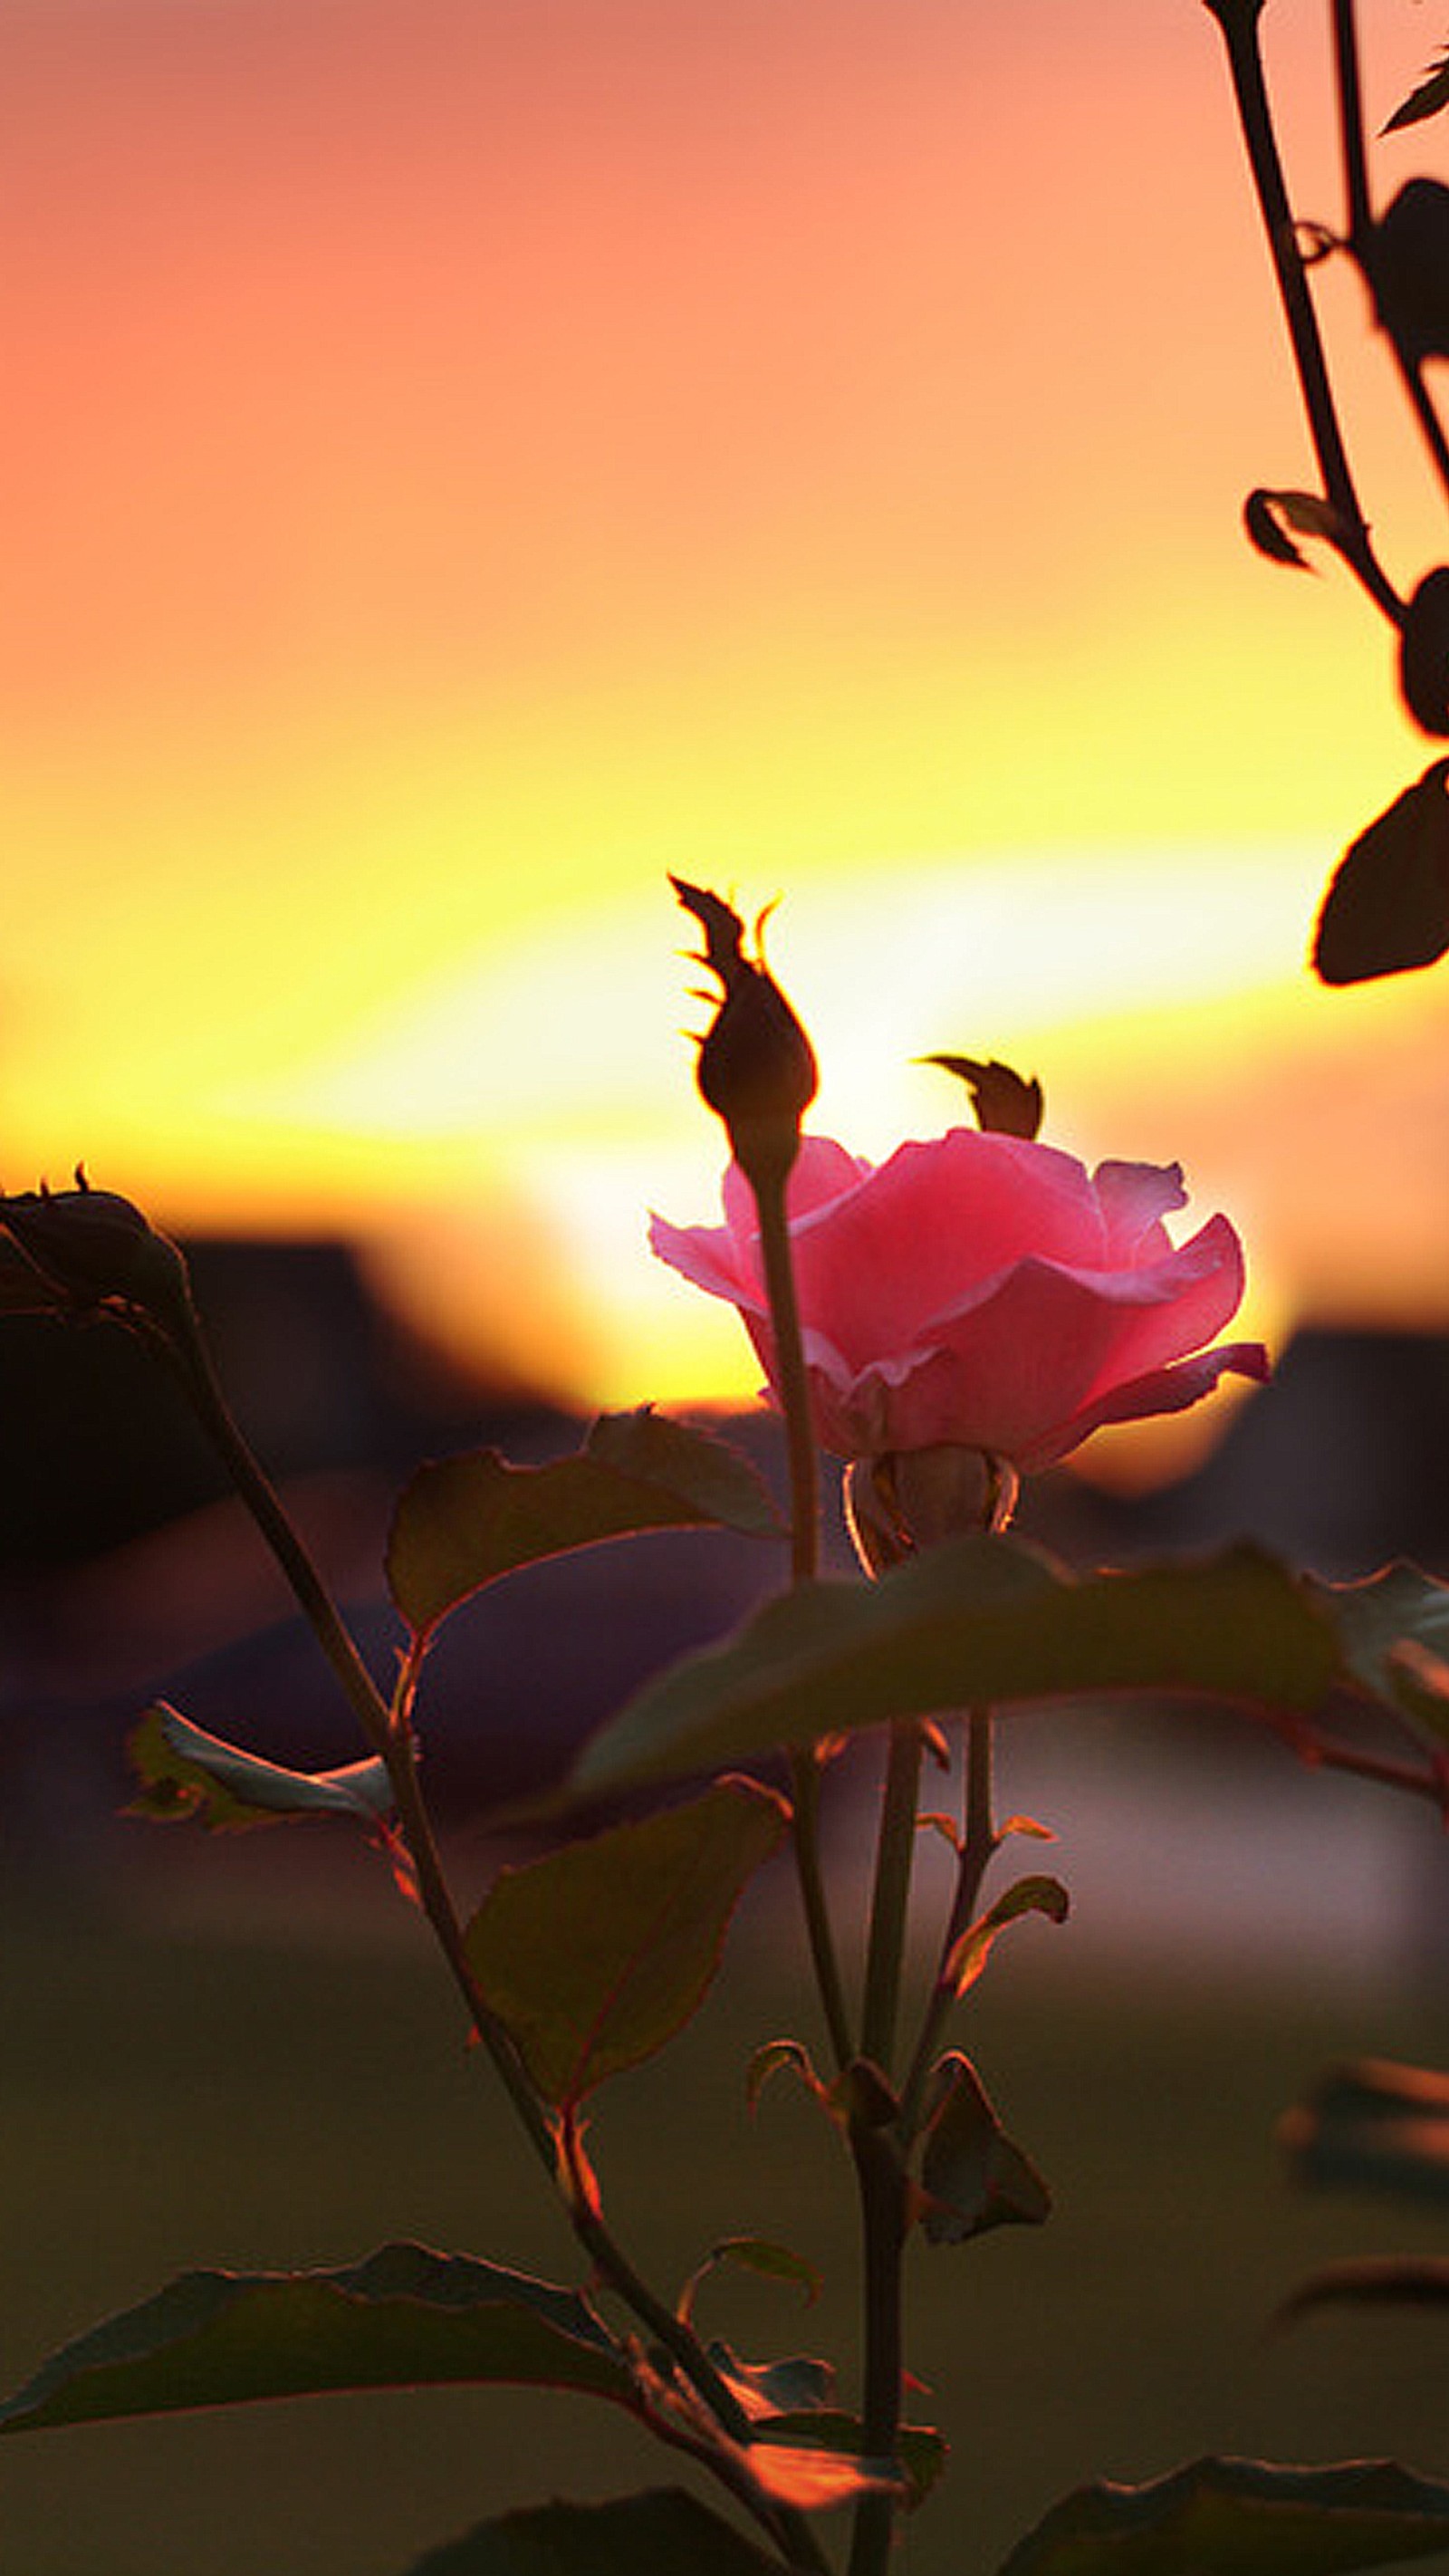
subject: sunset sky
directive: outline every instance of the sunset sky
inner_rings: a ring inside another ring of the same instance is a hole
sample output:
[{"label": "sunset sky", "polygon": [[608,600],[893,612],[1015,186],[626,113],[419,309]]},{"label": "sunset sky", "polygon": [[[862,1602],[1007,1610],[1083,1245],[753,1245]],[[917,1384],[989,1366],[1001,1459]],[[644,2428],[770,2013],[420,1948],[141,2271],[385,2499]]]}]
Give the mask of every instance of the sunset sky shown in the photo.
[{"label": "sunset sky", "polygon": [[[0,626],[5,944],[0,959],[0,1182],[88,1170],[174,1225],[350,1231],[413,1313],[603,1403],[742,1392],[754,1379],[735,1325],[648,1260],[646,1207],[693,1221],[713,1208],[719,1138],[691,1091],[685,931],[665,871],[771,903],[770,957],[813,1030],[827,1075],[817,1123],[870,1153],[957,1115],[960,1095],[911,1060],[932,1048],[1002,1055],[1043,1076],[1054,1142],[1186,1164],[1196,1207],[1226,1206],[1249,1240],[1256,1323],[1278,1336],[1295,1314],[1449,1321],[1449,972],[1326,996],[1303,970],[1314,905],[1339,850],[1433,755],[1396,710],[1386,632],[1343,579],[1274,571],[1246,548],[1237,513],[1250,486],[1312,480],[1212,23],[1198,0],[554,0],[0,0],[4,570]],[[1444,550],[1442,527],[1350,278],[1325,285],[1367,504],[1392,572],[1408,583]],[[1269,0],[1300,211],[1339,219],[1319,26],[1327,8]],[[1375,10],[1369,109],[1382,122],[1443,32],[1403,0]],[[1382,146],[1383,192],[1447,159],[1435,124]]]}]

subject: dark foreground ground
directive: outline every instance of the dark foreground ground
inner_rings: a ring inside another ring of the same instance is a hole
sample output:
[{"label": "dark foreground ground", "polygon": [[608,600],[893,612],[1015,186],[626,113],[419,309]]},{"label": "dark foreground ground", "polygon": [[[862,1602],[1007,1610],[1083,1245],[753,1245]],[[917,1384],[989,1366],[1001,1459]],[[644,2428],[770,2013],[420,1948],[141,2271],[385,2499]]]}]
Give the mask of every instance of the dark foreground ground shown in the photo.
[{"label": "dark foreground ground", "polygon": [[[1092,2474],[1141,2479],[1208,2450],[1303,2460],[1389,2453],[1449,2474],[1449,2317],[1320,2318],[1265,2342],[1264,2321],[1303,2273],[1328,2256],[1381,2249],[1446,2250],[1444,2221],[1368,2201],[1311,2201],[1290,2191],[1272,2140],[1276,2115],[1327,2058],[1362,2051],[1443,2060],[1449,2033],[1430,1975],[1393,1977],[1321,1934],[1291,1961],[1178,1955],[1151,1938],[1116,1946],[1032,1924],[982,1987],[969,2040],[1002,2112],[1055,2187],[1053,2222],[915,2259],[910,2363],[954,2439],[953,2475],[911,2528],[908,2576],[989,2576],[1011,2542],[1062,2491]],[[138,1828],[144,1844],[120,1880],[9,1901],[0,1978],[0,2376],[13,2387],[51,2346],[190,2265],[343,2264],[395,2235],[478,2252],[573,2280],[574,2256],[480,2063],[464,2054],[450,1993],[414,1920],[371,1883],[366,1860],[301,1832],[201,1851],[187,1835]],[[0,2570],[15,2576],[399,2576],[419,2552],[484,2515],[552,2493],[591,2498],[680,2475],[622,2419],[580,2400],[487,2392],[323,2400],[19,2437],[0,2452]],[[716,1998],[676,2049],[605,2096],[593,2141],[619,2227],[661,2286],[677,2285],[718,2237],[748,2231],[784,2240],[823,2266],[828,2289],[812,2313],[784,2286],[721,2283],[702,2319],[752,2354],[842,2349],[852,2328],[845,2160],[803,2098],[780,2083],[750,2122],[741,2068],[761,2039],[814,2029],[790,2000],[791,1890],[768,1884],[738,1933]]]}]

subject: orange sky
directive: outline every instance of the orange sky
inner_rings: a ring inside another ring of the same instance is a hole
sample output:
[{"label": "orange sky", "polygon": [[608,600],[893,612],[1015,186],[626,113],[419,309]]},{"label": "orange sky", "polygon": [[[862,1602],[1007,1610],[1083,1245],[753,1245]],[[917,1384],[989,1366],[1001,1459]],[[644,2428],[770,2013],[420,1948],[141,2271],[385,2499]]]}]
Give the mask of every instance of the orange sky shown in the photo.
[{"label": "orange sky", "polygon": [[[1344,583],[1271,572],[1238,535],[1242,493],[1309,472],[1211,24],[1197,1],[646,0],[10,0],[1,13],[0,316],[11,388],[0,429],[6,565],[0,635],[5,944],[0,973],[0,1179],[88,1166],[174,1222],[346,1224],[412,1299],[615,1402],[748,1382],[731,1324],[649,1265],[641,1208],[705,1214],[719,1155],[690,1091],[670,868],[785,904],[772,945],[823,1046],[830,1119],[869,1151],[955,1107],[908,1059],[932,1045],[1031,1056],[1048,1078],[1054,1135],[1087,1151],[1184,1157],[1197,1194],[1243,1220],[1265,1311],[1449,1312],[1442,981],[1325,997],[1301,973],[1311,907],[1337,850],[1429,757],[1394,708],[1383,635]],[[1362,479],[1392,567],[1411,578],[1439,538],[1346,281],[1329,305],[1365,400]],[[1313,10],[1280,0],[1303,211],[1337,216]],[[1370,102],[1382,114],[1424,65],[1435,31],[1407,6],[1385,20]],[[1385,147],[1385,184],[1444,160],[1434,126]]]}]

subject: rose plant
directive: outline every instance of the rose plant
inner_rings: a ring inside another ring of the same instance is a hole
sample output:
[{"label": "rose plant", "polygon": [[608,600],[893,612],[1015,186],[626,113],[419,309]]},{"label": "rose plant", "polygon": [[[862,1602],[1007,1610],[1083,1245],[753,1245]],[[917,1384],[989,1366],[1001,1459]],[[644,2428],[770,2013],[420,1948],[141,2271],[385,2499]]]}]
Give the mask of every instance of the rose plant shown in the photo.
[{"label": "rose plant", "polygon": [[[395,2243],[337,2269],[190,2272],[57,2352],[0,2409],[0,2434],[344,2388],[514,2384],[606,2399],[689,2478],[608,2504],[491,2514],[408,2576],[879,2575],[912,2557],[912,2523],[946,2468],[944,2436],[903,2416],[911,2381],[904,2257],[1047,2221],[1051,2194],[963,2048],[973,1990],[1017,1921],[1067,1918],[1068,1890],[1045,1871],[995,1877],[1028,1821],[994,1810],[994,1731],[1024,1701],[1081,1706],[1120,1692],[1189,1693],[1249,1711],[1308,1762],[1449,1808],[1449,1589],[1406,1567],[1336,1590],[1248,1548],[1110,1573],[1064,1567],[1010,1531],[1016,1481],[1064,1458],[1099,1428],[1199,1403],[1229,1374],[1264,1378],[1260,1346],[1220,1340],[1243,1296],[1243,1249],[1222,1215],[1175,1243],[1166,1224],[1186,1203],[1176,1167],[1080,1162],[1038,1137],[1040,1091],[999,1065],[942,1057],[970,1086],[978,1125],[901,1147],[876,1169],[802,1127],[817,1087],[811,1042],[729,903],[680,883],[720,995],[699,1051],[698,1088],[729,1139],[723,1226],[654,1225],[654,1248],[698,1287],[738,1307],[785,1433],[788,1516],[727,1442],[641,1408],[596,1422],[576,1455],[525,1468],[485,1450],[423,1464],[398,1498],[384,1569],[398,1631],[388,1674],[373,1673],[226,1402],[179,1252],[128,1199],[87,1186],[0,1199],[0,1314],[128,1331],[178,1380],[275,1557],[359,1726],[359,1760],[321,1775],[268,1761],[158,1702],[131,1738],[140,1812],[213,1830],[322,1823],[366,1837],[432,1934],[470,2039],[574,2236],[576,2278],[543,2282],[489,2257]],[[592,2149],[607,2090],[668,2044],[710,1987],[733,1909],[755,1870],[789,1844],[806,1935],[798,2033],[763,2035],[743,2085],[796,2081],[819,2109],[823,2151],[848,2158],[859,2212],[861,2348],[834,2364],[742,2356],[696,2328],[699,2284],[721,2262],[809,2285],[804,2256],[744,2235],[704,2245],[683,2287],[658,2283],[613,2220]],[[663,1528],[730,1531],[789,1546],[786,1578],[733,1636],[655,1677],[604,1725],[532,1827],[553,1845],[462,1898],[441,1853],[418,1756],[428,1728],[428,1659],[443,1627],[540,1559]],[[1397,631],[1404,702],[1421,729],[1449,738],[1449,572],[1432,570],[1405,601],[1384,572],[1359,505],[1311,302],[1310,266],[1345,255],[1361,270],[1446,494],[1449,451],[1424,382],[1425,359],[1445,353],[1449,191],[1413,181],[1380,219],[1370,205],[1352,0],[1329,9],[1347,199],[1344,234],[1293,219],[1258,48],[1264,0],[1206,0],[1219,24],[1299,373],[1322,488],[1253,492],[1247,530],[1277,561],[1301,561],[1294,535],[1328,543]],[[1010,2554],[1007,2576],[1337,2576],[1449,2550],[1449,2484],[1382,2461],[1311,2470],[1209,2458],[1136,2487],[1106,2482],[1069,2495]],[[1319,970],[1339,983],[1432,958],[1449,946],[1449,810],[1440,760],[1350,850],[1319,923]],[[826,1877],[819,1824],[843,1747],[872,1732],[888,1746],[868,1887]],[[926,1755],[950,1775],[929,1810],[955,1865],[919,1961],[907,1944]],[[1302,2133],[1332,2176],[1361,2158],[1365,2088],[1382,2132],[1383,2071]],[[842,1462],[859,1577],[820,1572],[821,1451]],[[1423,2162],[1422,2083],[1394,2078],[1394,2163]],[[1449,105],[1449,65],[1436,67],[1390,123],[1416,125]],[[953,2566],[977,2576],[966,2503],[953,2521]],[[581,1811],[624,1796],[624,1819],[585,1835]],[[1362,2296],[1366,2283],[1329,2277],[1308,2296]]]},{"label": "rose plant", "polygon": [[[731,1145],[723,1228],[654,1227],[655,1248],[704,1289],[735,1302],[765,1365],[786,1435],[788,1521],[742,1457],[712,1435],[641,1410],[599,1421],[576,1456],[521,1468],[486,1450],[424,1464],[399,1497],[386,1560],[399,1648],[387,1687],[373,1675],[227,1406],[180,1255],[129,1201],[88,1187],[0,1200],[0,1310],[132,1332],[176,1375],[271,1547],[361,1727],[360,1759],[321,1775],[273,1763],[158,1702],[131,1739],[142,1812],[217,1829],[320,1821],[364,1835],[428,1923],[473,2036],[575,2237],[578,2278],[543,2282],[489,2257],[396,2243],[334,2270],[190,2273],[60,2351],[0,2409],[0,2433],[345,2387],[512,2382],[604,2397],[687,2464],[715,2501],[670,2484],[605,2506],[552,2506],[488,2518],[410,2576],[508,2576],[544,2563],[559,2574],[883,2576],[946,2466],[943,2435],[911,2421],[905,2254],[1045,2222],[1052,2197],[960,2042],[972,1990],[1016,1922],[1067,1918],[1066,1886],[1040,1869],[987,1885],[1028,1822],[995,1814],[991,1764],[997,1714],[1032,1699],[1187,1689],[1249,1708],[1307,1758],[1440,1802],[1449,1729],[1448,1595],[1412,1572],[1340,1595],[1248,1550],[1117,1574],[1073,1573],[1009,1532],[1015,1479],[1065,1455],[1099,1424],[1200,1401],[1227,1371],[1263,1376],[1259,1346],[1216,1341],[1242,1296],[1242,1246],[1220,1215],[1174,1246],[1164,1221],[1184,1203],[1176,1169],[1079,1162],[1036,1138],[1036,1087],[962,1058],[980,1123],[868,1166],[802,1128],[816,1085],[810,1042],[728,904],[681,884],[721,990],[698,1075]],[[794,1854],[817,2029],[763,2035],[744,2084],[803,2083],[853,2174],[860,2221],[861,2352],[834,2364],[741,2356],[695,2327],[699,2283],[723,2261],[809,2285],[806,2256],[744,2235],[705,2247],[682,2292],[658,2285],[611,2219],[592,2148],[606,2090],[668,2044],[712,1983],[731,1913],[752,1875],[782,1843]],[[567,1550],[687,1526],[789,1539],[789,1580],[730,1639],[659,1674],[603,1727],[533,1826],[557,1839],[462,1902],[440,1851],[419,1766],[431,1649],[445,1624],[518,1569]],[[1449,2541],[1449,2486],[1392,2467],[1311,2472],[1212,2459],[1143,2487],[1088,2489],[1054,2510],[1010,2558],[1010,2576],[1197,2569],[1205,2517],[1224,2570],[1267,2568],[1265,2533],[1305,2571],[1384,2565]],[[845,1936],[856,1893],[822,1868],[820,1820],[842,1746],[875,1729],[889,1747],[859,1941]],[[926,1753],[952,1773],[951,1813],[933,1783],[931,1821],[954,1846],[954,1876],[918,1967],[907,1940]],[[821,1446],[844,1459],[863,1581],[819,1572]],[[1328,1733],[1324,1712],[1346,1693],[1413,1740],[1394,1752]],[[645,1811],[581,1834],[580,1809],[623,1794]],[[788,1797],[756,1776],[783,1759]]]}]

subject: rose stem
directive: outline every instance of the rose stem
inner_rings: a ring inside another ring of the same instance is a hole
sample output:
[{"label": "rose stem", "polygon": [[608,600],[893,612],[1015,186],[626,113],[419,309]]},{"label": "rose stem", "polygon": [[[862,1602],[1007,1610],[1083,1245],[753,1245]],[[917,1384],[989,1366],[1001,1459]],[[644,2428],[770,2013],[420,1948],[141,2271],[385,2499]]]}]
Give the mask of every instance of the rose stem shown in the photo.
[{"label": "rose stem", "polygon": [[[480,2038],[539,2159],[557,2189],[560,2177],[554,2130],[530,2086],[507,2031],[492,2013],[478,1988],[419,1783],[411,1728],[398,1723],[372,1681],[313,1561],[231,1412],[199,1326],[191,1317],[184,1344],[169,1335],[149,1335],[177,1369],[197,1416],[219,1450],[239,1494],[275,1555],[340,1681],[370,1743],[387,1769],[402,1835],[416,1874],[420,1903]],[[574,2233],[603,2278],[674,2357],[723,2430],[736,2443],[749,2442],[749,2420],[687,2324],[656,2299],[631,2265],[589,2197],[570,2190],[562,2195]],[[788,2562],[803,2569],[820,2570],[824,2563],[803,2518],[763,2497],[758,2511],[767,2528],[789,2541]]]},{"label": "rose stem", "polygon": [[[865,2372],[862,2399],[862,2447],[867,2458],[889,2460],[895,2455],[900,2430],[902,2257],[906,2237],[905,2162],[919,2122],[919,2110],[935,2047],[956,1992],[945,1972],[951,1948],[972,1917],[984,1874],[998,1844],[992,1816],[992,1718],[989,1710],[971,1711],[966,1727],[967,1767],[965,1825],[955,1894],[937,1977],[896,2118],[887,2128],[853,2121],[851,2139],[860,2189],[865,2241]],[[857,2504],[849,2576],[881,2576],[888,2564],[898,2497],[873,2492]],[[919,1730],[913,1730],[917,1766],[919,1761]],[[904,1790],[905,1763],[900,1764],[899,1787]]]},{"label": "rose stem", "polygon": [[1238,115],[1287,327],[1296,371],[1326,497],[1341,523],[1332,542],[1371,599],[1397,628],[1402,623],[1404,606],[1377,561],[1359,502],[1338,418],[1322,340],[1297,239],[1264,76],[1259,32],[1264,0],[1204,0],[1224,37]]},{"label": "rose stem", "polygon": [[1356,30],[1353,0],[1333,0],[1333,33],[1345,199],[1350,247],[1362,258],[1372,223]]},{"label": "rose stem", "polygon": [[[863,2316],[862,2451],[871,2463],[893,2461],[898,2441],[903,2364],[903,2252],[906,2235],[906,2171],[896,2124],[882,2122],[879,2102],[858,2101],[851,2112],[850,2141],[860,2199],[863,2253]],[[915,1840],[923,1734],[916,1722],[901,1722],[890,1730],[869,1929],[862,2020],[862,2055],[889,2081],[897,2021]],[[849,2576],[878,2576],[889,2561],[899,2497],[893,2492],[872,2491],[857,2502]]]},{"label": "rose stem", "polygon": [[[861,2417],[862,2456],[874,2467],[894,2465],[899,2428],[903,2361],[902,2314],[902,2258],[906,2234],[906,2177],[899,2145],[891,2130],[857,2114],[851,2119],[850,2142],[856,2169],[862,2218],[864,2357]],[[848,2576],[883,2576],[890,2560],[900,2494],[894,2489],[868,2491],[856,2505]]]},{"label": "rose stem", "polygon": [[[786,1207],[786,1172],[750,1174],[760,1222],[760,1237],[776,1361],[775,1378],[785,1422],[791,1491],[793,1581],[798,1584],[813,1578],[818,1568],[818,1475],[813,1420],[803,1348]],[[811,1957],[838,2072],[855,2054],[825,1890],[819,1842],[820,1759],[815,1747],[793,1749],[790,1758],[793,1798],[792,1840]]]},{"label": "rose stem", "polygon": [[877,1851],[864,1987],[861,2051],[889,2078],[895,2041],[917,1823],[923,1738],[920,1725],[906,1720],[891,1727]]}]

